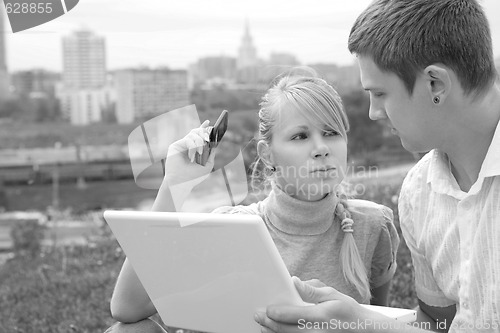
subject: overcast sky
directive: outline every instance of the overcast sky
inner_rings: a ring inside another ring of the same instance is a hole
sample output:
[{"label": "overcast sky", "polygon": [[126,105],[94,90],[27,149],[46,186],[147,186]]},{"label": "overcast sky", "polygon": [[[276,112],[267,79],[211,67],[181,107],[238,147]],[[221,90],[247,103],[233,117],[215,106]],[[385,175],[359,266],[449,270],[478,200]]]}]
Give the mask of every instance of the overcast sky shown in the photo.
[{"label": "overcast sky", "polygon": [[[153,67],[166,66],[173,68],[185,68],[201,57],[223,55],[236,57],[243,33],[245,20],[249,21],[251,33],[260,58],[267,59],[272,51],[293,53],[304,64],[319,62],[336,63],[342,65],[353,63],[353,57],[347,50],[347,38],[352,24],[361,11],[369,4],[370,0],[216,0],[80,0],[77,6],[65,15],[38,27],[13,34],[7,20],[5,24],[7,51],[7,64],[10,71],[35,68],[44,68],[58,71],[62,69],[61,37],[81,28],[87,28],[106,39],[108,69],[113,69],[145,65]],[[500,0],[480,0],[490,20],[493,38],[495,56],[500,58]]]}]

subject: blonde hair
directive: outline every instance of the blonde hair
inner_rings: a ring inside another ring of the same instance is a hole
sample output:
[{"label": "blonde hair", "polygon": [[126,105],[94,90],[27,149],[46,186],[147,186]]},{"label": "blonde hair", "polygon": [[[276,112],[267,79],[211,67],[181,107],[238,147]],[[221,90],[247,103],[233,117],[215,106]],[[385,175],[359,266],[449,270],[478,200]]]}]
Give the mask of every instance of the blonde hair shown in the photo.
[{"label": "blonde hair", "polygon": [[[279,115],[286,105],[292,105],[295,109],[300,111],[304,117],[326,125],[330,129],[337,131],[347,142],[347,133],[349,129],[349,123],[340,97],[333,87],[317,76],[310,76],[286,74],[277,78],[275,82],[263,97],[260,104],[259,117],[259,130],[257,141],[263,141],[270,145],[272,138],[272,129],[278,121]],[[345,232],[340,252],[341,262],[344,279],[353,285],[364,300],[371,299],[369,280],[367,272],[356,245],[352,232]],[[258,156],[252,167],[251,184],[255,188],[256,183],[260,186],[268,184],[273,177],[273,173],[270,167]],[[341,199],[335,210],[335,214],[339,217],[341,222],[351,218],[347,203],[347,196],[339,185],[336,195]]]}]

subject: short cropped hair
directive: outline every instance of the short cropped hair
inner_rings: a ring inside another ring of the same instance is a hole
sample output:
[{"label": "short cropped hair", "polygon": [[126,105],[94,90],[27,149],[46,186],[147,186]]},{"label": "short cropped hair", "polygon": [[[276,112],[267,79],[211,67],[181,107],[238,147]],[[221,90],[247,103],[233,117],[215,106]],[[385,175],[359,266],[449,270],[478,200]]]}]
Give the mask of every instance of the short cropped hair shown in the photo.
[{"label": "short cropped hair", "polygon": [[476,0],[375,0],[356,20],[351,30],[348,43],[349,51],[354,54],[371,57],[376,65],[382,70],[395,73],[404,83],[411,96],[413,90],[417,73],[432,64],[441,63],[449,67],[455,72],[462,87],[467,94],[483,92],[495,82],[497,75],[494,63],[491,35],[488,21],[482,8]]}]

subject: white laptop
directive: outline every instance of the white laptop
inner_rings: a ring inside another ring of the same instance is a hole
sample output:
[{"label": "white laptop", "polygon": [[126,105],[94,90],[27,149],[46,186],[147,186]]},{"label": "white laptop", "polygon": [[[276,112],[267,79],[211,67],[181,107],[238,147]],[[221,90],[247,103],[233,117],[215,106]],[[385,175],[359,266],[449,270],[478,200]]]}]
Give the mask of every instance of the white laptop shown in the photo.
[{"label": "white laptop", "polygon": [[[269,304],[285,304],[304,305],[294,286],[288,271],[262,219],[255,215],[231,214],[151,212],[133,211],[104,211],[104,217],[132,265],[163,321],[166,325],[204,332],[231,333],[259,333],[260,328],[253,318],[256,310],[264,310]],[[407,311],[387,316],[402,318],[413,310],[393,309]]]}]

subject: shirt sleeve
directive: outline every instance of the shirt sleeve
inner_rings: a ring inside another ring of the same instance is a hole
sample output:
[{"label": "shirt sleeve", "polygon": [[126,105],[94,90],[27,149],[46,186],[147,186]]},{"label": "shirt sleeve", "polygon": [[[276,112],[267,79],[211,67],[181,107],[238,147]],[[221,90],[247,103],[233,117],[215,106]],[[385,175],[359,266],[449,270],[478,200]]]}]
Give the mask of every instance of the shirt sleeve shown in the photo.
[{"label": "shirt sleeve", "polygon": [[382,211],[383,220],[378,242],[375,248],[372,259],[371,272],[371,285],[373,289],[381,286],[390,281],[394,275],[397,267],[396,258],[399,245],[399,236],[393,222],[393,212],[389,207],[382,206],[381,213]]},{"label": "shirt sleeve", "polygon": [[425,195],[419,187],[419,183],[424,180],[419,181],[420,176],[416,175],[418,170],[412,169],[408,174],[403,183],[398,203],[398,208],[401,230],[406,244],[410,251],[414,269],[415,283],[416,292],[419,299],[428,305],[439,307],[447,307],[456,303],[447,298],[436,283],[431,265],[426,258],[424,249],[419,247],[416,239],[422,239],[423,235],[417,235],[417,230],[422,230],[421,224],[425,222],[414,218],[415,214],[414,205],[419,205],[419,196]]}]

